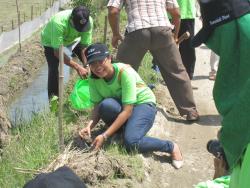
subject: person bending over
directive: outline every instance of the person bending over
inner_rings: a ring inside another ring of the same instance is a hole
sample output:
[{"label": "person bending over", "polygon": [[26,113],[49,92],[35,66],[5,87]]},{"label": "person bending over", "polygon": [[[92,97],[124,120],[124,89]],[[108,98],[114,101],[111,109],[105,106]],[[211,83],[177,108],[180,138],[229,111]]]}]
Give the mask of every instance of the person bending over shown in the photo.
[{"label": "person bending over", "polygon": [[[53,95],[58,96],[58,81],[59,51],[59,47],[62,45],[66,47],[71,46],[76,42],[77,38],[80,38],[80,43],[72,50],[85,65],[84,49],[92,43],[93,18],[89,16],[90,12],[87,8],[83,6],[79,6],[71,10],[65,10],[58,13],[53,16],[46,25],[43,29],[41,33],[41,42],[44,47],[44,51],[45,55],[48,65],[48,96],[50,100]],[[66,55],[64,55],[64,63],[75,69],[81,77],[86,77],[89,71]]]},{"label": "person bending over", "polygon": [[157,110],[156,109],[156,102],[154,94],[147,86],[136,71],[129,64],[119,63],[114,63],[112,64],[108,49],[104,44],[98,43],[90,45],[86,50],[85,53],[91,73],[89,77],[90,100],[95,104],[91,114],[91,119],[87,126],[80,131],[79,134],[82,138],[86,135],[91,136],[91,129],[95,127],[101,118],[108,126],[107,130],[95,138],[92,144],[96,149],[101,148],[105,140],[121,129],[123,130],[123,136],[125,147],[128,151],[135,150],[139,152],[147,152],[158,151],[170,153],[172,158],[172,165],[178,169],[183,165],[183,159],[179,148],[177,144],[167,140],[161,140],[157,138],[146,136],[153,124]]}]

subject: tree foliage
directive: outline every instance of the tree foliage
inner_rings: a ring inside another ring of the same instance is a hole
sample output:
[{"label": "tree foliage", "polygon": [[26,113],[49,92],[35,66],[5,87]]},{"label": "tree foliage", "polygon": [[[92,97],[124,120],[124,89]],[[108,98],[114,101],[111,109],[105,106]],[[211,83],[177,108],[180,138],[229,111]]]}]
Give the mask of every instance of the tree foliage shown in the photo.
[{"label": "tree foliage", "polygon": [[71,0],[71,6],[74,7],[81,6],[82,5],[88,7],[90,10],[92,7],[93,0]]},{"label": "tree foliage", "polygon": [[94,18],[102,8],[106,8],[106,3],[107,5],[108,0],[71,0],[70,6],[73,8],[79,6],[84,6],[88,7],[88,8],[90,11],[91,16]]}]

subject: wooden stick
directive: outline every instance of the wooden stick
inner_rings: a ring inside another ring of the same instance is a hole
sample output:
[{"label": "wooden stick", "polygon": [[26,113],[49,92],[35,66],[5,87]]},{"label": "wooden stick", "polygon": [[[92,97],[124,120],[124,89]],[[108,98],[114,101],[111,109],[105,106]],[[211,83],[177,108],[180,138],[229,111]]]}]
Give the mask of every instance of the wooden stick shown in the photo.
[{"label": "wooden stick", "polygon": [[20,13],[19,9],[18,0],[16,0],[16,4],[18,19],[18,24],[19,38],[19,49],[21,52],[21,35],[20,22]]},{"label": "wooden stick", "polygon": [[190,37],[190,33],[187,31],[181,35],[178,39],[177,44],[179,44]]},{"label": "wooden stick", "polygon": [[105,16],[104,29],[104,34],[103,43],[106,44],[107,34],[107,19],[108,21],[107,16]]},{"label": "wooden stick", "polygon": [[21,173],[30,174],[38,174],[43,172],[40,170],[31,169],[27,169],[16,167],[14,169]]},{"label": "wooden stick", "polygon": [[63,85],[64,73],[63,69],[64,63],[64,56],[63,45],[61,45],[59,49],[59,107],[58,122],[58,126],[59,144],[59,148],[62,153],[64,149],[64,145],[63,128]]},{"label": "wooden stick", "polygon": [[31,20],[33,20],[33,4],[31,7]]}]

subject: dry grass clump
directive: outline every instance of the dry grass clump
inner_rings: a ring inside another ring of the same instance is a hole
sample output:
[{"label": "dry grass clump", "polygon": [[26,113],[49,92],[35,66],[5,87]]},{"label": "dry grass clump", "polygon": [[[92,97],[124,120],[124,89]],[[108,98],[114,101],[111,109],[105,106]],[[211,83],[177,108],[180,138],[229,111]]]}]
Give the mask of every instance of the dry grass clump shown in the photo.
[{"label": "dry grass clump", "polygon": [[53,171],[60,167],[65,165],[71,168],[85,183],[94,185],[109,178],[115,177],[122,178],[132,178],[131,170],[131,166],[127,164],[123,161],[114,158],[103,151],[104,150],[87,152],[87,150],[70,150],[70,146],[68,146],[63,153],[58,156],[44,171],[49,172]]}]

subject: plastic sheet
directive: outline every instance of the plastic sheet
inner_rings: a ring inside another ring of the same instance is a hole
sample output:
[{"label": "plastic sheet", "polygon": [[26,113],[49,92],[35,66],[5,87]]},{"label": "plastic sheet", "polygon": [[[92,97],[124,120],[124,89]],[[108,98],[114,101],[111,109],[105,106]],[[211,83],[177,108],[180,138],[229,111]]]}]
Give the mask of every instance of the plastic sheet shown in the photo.
[{"label": "plastic sheet", "polygon": [[82,110],[91,108],[93,105],[90,100],[89,85],[88,79],[78,79],[74,86],[73,90],[69,97],[69,101],[71,105],[72,108],[78,110]]}]

